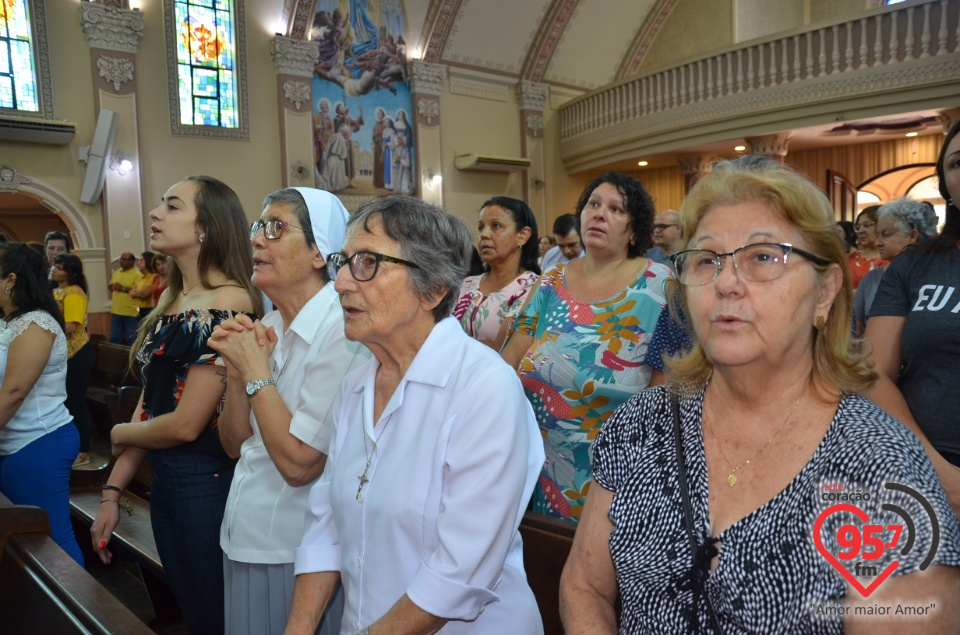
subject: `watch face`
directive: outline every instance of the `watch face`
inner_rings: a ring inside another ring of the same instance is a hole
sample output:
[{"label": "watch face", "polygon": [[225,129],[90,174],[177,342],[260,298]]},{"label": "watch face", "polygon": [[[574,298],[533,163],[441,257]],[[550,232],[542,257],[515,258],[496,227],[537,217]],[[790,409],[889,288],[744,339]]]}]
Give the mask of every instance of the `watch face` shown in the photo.
[{"label": "watch face", "polygon": [[259,382],[255,381],[247,382],[246,388],[246,392],[249,397],[255,394],[259,387]]}]

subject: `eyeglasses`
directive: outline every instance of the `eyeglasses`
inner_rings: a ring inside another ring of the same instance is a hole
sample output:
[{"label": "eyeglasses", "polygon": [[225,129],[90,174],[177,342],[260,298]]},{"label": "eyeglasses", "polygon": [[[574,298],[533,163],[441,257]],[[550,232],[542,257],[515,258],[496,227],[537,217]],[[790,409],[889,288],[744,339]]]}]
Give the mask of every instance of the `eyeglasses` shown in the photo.
[{"label": "eyeglasses", "polygon": [[678,224],[654,224],[652,227],[652,231],[656,231],[658,230],[662,231],[668,228],[678,226]]},{"label": "eyeglasses", "polygon": [[737,275],[743,280],[755,282],[773,281],[783,275],[787,262],[787,254],[794,252],[817,265],[828,266],[831,262],[787,243],[756,243],[740,247],[732,252],[722,253],[703,249],[685,250],[670,256],[676,267],[679,281],[686,286],[698,286],[708,284],[716,280],[723,266],[723,258],[728,256],[732,258]]},{"label": "eyeglasses", "polygon": [[877,223],[869,221],[865,221],[854,226],[855,231],[860,231],[861,229],[865,230],[875,226]]},{"label": "eyeglasses", "polygon": [[269,240],[275,240],[281,237],[284,230],[290,228],[303,230],[303,229],[283,221],[277,220],[267,220],[269,221],[255,220],[250,227],[250,236],[251,240],[255,238],[263,227],[265,237]]},{"label": "eyeglasses", "polygon": [[332,276],[336,277],[339,272],[345,265],[349,267],[352,276],[358,282],[364,282],[372,280],[377,274],[380,262],[384,261],[416,268],[421,268],[416,264],[412,262],[370,251],[363,250],[357,252],[351,256],[341,253],[333,253],[328,256],[327,262],[333,269]]}]

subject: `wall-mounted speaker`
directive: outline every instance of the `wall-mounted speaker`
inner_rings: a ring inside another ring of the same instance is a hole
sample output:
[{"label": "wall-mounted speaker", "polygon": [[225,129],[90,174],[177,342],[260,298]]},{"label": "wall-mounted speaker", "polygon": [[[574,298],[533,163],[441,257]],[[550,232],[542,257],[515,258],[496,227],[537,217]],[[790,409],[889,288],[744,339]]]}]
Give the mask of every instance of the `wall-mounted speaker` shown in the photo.
[{"label": "wall-mounted speaker", "polygon": [[80,159],[86,161],[85,175],[80,199],[83,203],[92,204],[100,197],[104,185],[106,172],[116,133],[117,124],[119,116],[115,111],[101,108],[91,146],[80,149]]}]

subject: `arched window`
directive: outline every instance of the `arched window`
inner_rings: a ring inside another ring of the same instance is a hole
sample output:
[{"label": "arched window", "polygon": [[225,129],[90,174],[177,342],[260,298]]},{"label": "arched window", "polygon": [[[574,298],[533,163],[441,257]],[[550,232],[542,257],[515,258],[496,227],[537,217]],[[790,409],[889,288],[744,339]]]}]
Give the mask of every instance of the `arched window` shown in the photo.
[{"label": "arched window", "polygon": [[50,87],[49,62],[46,56],[45,16],[42,0],[0,0],[0,112],[23,115],[31,115],[52,118],[52,96]]},{"label": "arched window", "polygon": [[165,3],[167,38],[167,48],[171,109],[171,129],[176,134],[241,138],[249,138],[246,109],[245,53],[243,3],[232,0],[175,0]]}]

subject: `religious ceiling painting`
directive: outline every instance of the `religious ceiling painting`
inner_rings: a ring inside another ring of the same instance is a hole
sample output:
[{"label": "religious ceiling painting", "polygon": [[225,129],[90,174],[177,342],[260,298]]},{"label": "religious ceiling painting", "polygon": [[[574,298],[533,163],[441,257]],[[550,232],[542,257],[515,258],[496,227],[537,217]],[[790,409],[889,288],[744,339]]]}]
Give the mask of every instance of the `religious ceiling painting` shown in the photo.
[{"label": "religious ceiling painting", "polygon": [[416,192],[414,138],[412,129],[410,89],[406,73],[406,23],[401,0],[319,0],[310,35],[311,40],[319,42],[320,55],[312,79],[316,187],[341,194],[376,196],[392,193],[411,195]]}]

